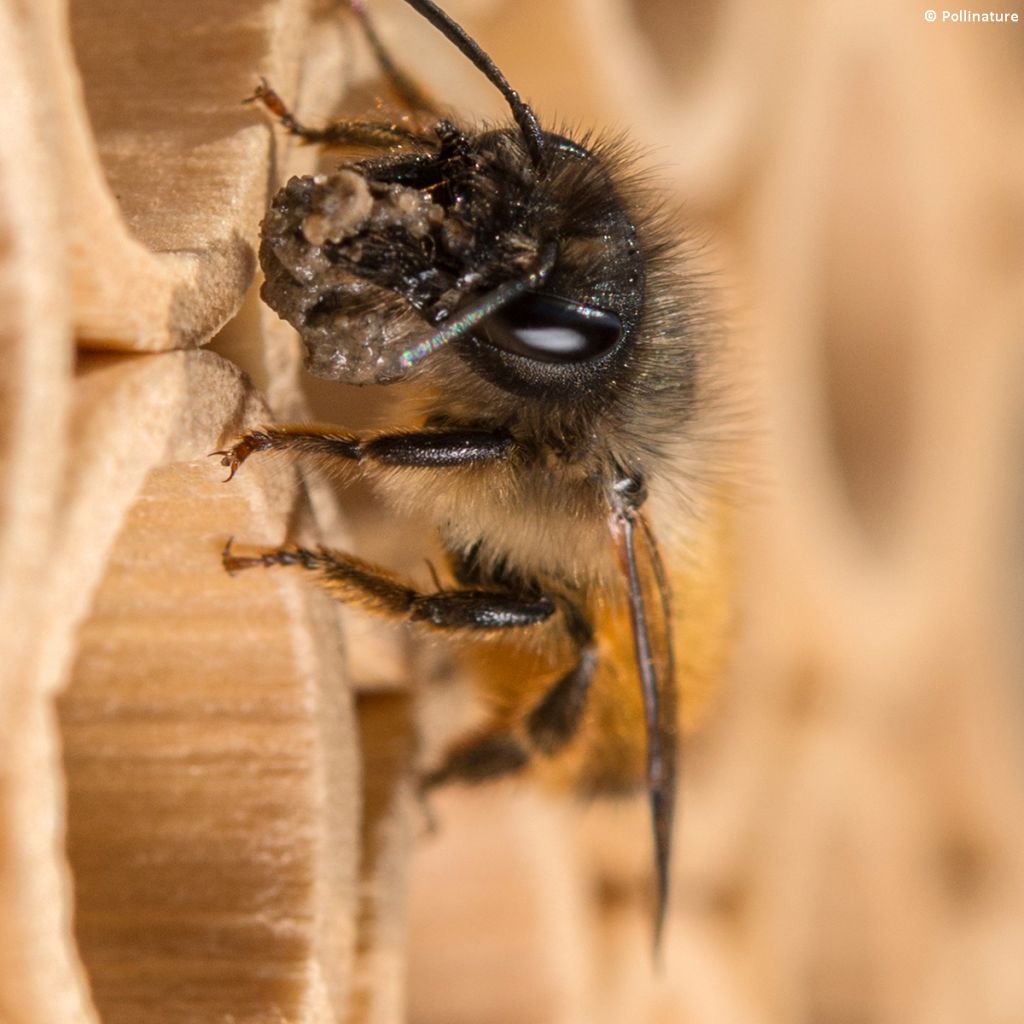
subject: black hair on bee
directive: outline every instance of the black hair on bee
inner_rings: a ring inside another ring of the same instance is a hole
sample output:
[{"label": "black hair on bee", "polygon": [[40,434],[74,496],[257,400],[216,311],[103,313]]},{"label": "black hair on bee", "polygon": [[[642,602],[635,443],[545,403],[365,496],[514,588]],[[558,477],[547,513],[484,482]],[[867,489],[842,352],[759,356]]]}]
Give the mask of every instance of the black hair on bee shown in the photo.
[{"label": "black hair on bee", "polygon": [[[279,427],[248,434],[222,455],[232,473],[252,452],[278,449],[359,466],[393,501],[436,523],[461,587],[428,594],[348,555],[288,548],[248,559],[225,552],[228,569],[284,563],[312,570],[338,597],[436,630],[496,635],[558,628],[574,652],[571,665],[520,720],[499,723],[455,748],[426,784],[494,777],[564,749],[580,726],[592,681],[602,678],[595,624],[609,588],[623,588],[647,735],[644,776],[653,822],[657,884],[656,935],[665,915],[676,777],[676,704],[669,579],[643,511],[648,492],[664,489],[699,397],[704,366],[700,298],[679,278],[675,238],[641,178],[633,173],[626,146],[547,130],[476,42],[431,0],[405,0],[474,63],[505,96],[513,123],[474,129],[439,114],[387,57],[380,61],[394,92],[429,125],[344,121],[319,131],[302,127],[265,83],[256,94],[290,131],[312,142],[369,145],[381,151],[330,173],[292,179],[276,196],[262,228],[263,299],[302,336],[312,373],[348,383],[385,383],[416,374],[428,395],[419,429],[364,438],[319,428]],[[385,52],[361,5],[353,3],[379,56]]]}]

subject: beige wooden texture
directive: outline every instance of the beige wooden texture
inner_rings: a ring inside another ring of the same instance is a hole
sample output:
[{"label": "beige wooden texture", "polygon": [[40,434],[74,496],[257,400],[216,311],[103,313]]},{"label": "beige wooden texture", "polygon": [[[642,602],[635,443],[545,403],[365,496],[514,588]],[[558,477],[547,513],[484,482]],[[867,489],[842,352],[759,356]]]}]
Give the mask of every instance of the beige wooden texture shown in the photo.
[{"label": "beige wooden texture", "polygon": [[[723,361],[747,437],[739,531],[740,592],[733,663],[716,716],[688,750],[664,971],[651,965],[647,821],[641,802],[587,805],[513,784],[437,796],[433,834],[411,794],[415,761],[433,753],[474,714],[440,647],[417,653],[410,673],[403,636],[343,615],[289,573],[223,575],[218,554],[229,534],[247,545],[327,541],[421,574],[420,526],[357,502],[341,513],[334,490],[279,463],[251,464],[228,486],[208,452],[244,426],[316,413],[351,422],[387,423],[381,399],[302,380],[297,342],[251,292],[260,212],[282,176],[314,167],[315,154],[288,146],[242,98],[263,73],[310,118],[327,117],[345,90],[359,95],[367,58],[331,4],[288,0],[184,2],[0,1],[0,555],[0,1022],[351,1022],[355,1024],[825,1024],[1015,1024],[1024,1014],[1024,784],[1021,780],[1024,437],[1024,126],[1020,26],[929,24],[917,3],[723,0],[460,0],[449,5],[545,117],[630,131],[710,249],[732,357]],[[435,94],[479,116],[502,117],[501,101],[447,44],[395,0],[373,3],[384,36]]]},{"label": "beige wooden texture", "polygon": [[[239,103],[263,72],[294,96],[304,75],[303,102],[332,106],[342,87],[338,24],[317,26],[302,2],[178,4],[0,3],[0,51],[6,98],[0,109],[0,346],[0,709],[0,1018],[4,1024],[175,1021],[334,1021],[379,978],[380,999],[396,1001],[395,970],[355,968],[375,956],[378,932],[394,958],[396,910],[360,909],[377,885],[377,863],[361,855],[362,772],[356,716],[334,605],[286,573],[228,577],[219,553],[231,534],[248,544],[345,542],[333,496],[282,465],[257,467],[228,486],[210,451],[273,416],[303,416],[297,344],[245,297],[253,280],[259,219],[285,160],[264,117]],[[378,858],[395,893],[403,835],[397,827],[392,854]],[[375,823],[401,814],[381,797],[373,806]],[[193,347],[217,335],[217,348],[238,363]]]}]

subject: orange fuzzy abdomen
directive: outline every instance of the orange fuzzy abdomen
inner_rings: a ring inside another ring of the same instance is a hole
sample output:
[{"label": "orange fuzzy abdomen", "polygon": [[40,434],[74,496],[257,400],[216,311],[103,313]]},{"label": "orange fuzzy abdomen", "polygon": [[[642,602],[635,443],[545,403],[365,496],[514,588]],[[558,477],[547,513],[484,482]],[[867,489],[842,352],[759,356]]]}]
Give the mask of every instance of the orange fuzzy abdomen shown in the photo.
[{"label": "orange fuzzy abdomen", "polygon": [[[596,595],[588,609],[594,628],[598,664],[590,687],[585,715],[577,735],[555,756],[534,758],[530,770],[542,781],[588,793],[625,792],[643,784],[646,747],[645,717],[634,650],[633,630],[624,586],[613,594]],[[672,592],[672,624],[679,734],[691,731],[704,720],[725,671],[731,634],[731,565],[726,536],[727,512],[722,510],[683,551],[662,551]],[[471,654],[476,681],[498,722],[515,727],[571,663],[572,653],[567,644],[555,641],[553,646],[532,651],[509,637]]]}]

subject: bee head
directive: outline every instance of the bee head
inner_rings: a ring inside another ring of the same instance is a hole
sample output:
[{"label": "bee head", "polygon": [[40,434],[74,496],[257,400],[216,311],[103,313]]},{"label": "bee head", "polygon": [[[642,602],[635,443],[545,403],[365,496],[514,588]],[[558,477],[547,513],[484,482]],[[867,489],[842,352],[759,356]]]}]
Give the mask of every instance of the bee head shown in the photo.
[{"label": "bee head", "polygon": [[[549,254],[543,277],[488,314],[456,343],[458,352],[493,384],[517,394],[570,399],[582,389],[592,390],[625,360],[639,324],[645,280],[643,255],[631,217],[620,200],[604,155],[559,135],[545,133],[545,168],[525,189],[511,188],[517,218],[495,242],[497,248],[532,253],[534,261],[544,261],[545,252]],[[495,182],[515,182],[526,165],[526,150],[515,133],[489,133],[479,137],[480,149],[496,152],[490,167]],[[492,263],[492,274],[516,281],[508,260]]]},{"label": "bee head", "polygon": [[309,353],[309,369],[316,374],[353,383],[384,382],[401,377],[445,341],[490,382],[515,394],[569,395],[615,369],[637,327],[643,295],[644,267],[635,229],[617,194],[604,156],[554,133],[546,133],[544,166],[534,166],[521,132],[510,128],[468,133],[440,121],[434,151],[394,154],[345,166],[333,174],[293,178],[278,194],[264,223],[260,257],[266,278],[262,294],[270,306],[299,330]]},{"label": "bee head", "polygon": [[[581,143],[547,131],[479,45],[431,0],[406,0],[481,70],[507,101],[515,127],[467,134],[443,119],[434,125],[434,137],[404,132],[404,141],[423,146],[423,152],[399,152],[344,167],[336,175],[294,179],[279,193],[263,226],[260,259],[267,278],[261,293],[268,304],[298,329],[308,348],[311,372],[354,383],[385,382],[398,378],[446,342],[456,342],[459,353],[494,384],[515,394],[570,397],[619,365],[638,324],[644,289],[644,268],[634,226],[618,196],[605,160]],[[434,329],[425,334],[416,317]]]}]

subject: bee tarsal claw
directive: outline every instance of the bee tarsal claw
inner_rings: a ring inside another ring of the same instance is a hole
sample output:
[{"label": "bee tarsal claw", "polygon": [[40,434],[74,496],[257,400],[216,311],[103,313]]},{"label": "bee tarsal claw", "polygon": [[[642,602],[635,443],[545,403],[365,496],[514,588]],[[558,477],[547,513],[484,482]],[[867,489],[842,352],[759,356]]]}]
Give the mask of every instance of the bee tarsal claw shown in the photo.
[{"label": "bee tarsal claw", "polygon": [[249,566],[254,561],[250,558],[246,558],[237,556],[232,553],[233,537],[229,537],[221,553],[222,563],[225,570],[228,574],[233,576],[240,570]]},{"label": "bee tarsal claw", "polygon": [[276,564],[279,560],[276,553],[245,556],[232,554],[233,537],[228,539],[222,552],[222,564],[227,573],[232,576],[245,569]]},{"label": "bee tarsal claw", "polygon": [[228,482],[232,479],[236,471],[241,462],[233,460],[231,451],[227,450],[219,450],[208,453],[208,457],[215,457],[220,456],[220,463],[222,466],[229,467],[229,474],[222,482]]},{"label": "bee tarsal claw", "polygon": [[265,77],[261,77],[259,82],[254,89],[252,93],[241,101],[244,105],[262,101],[269,95],[274,95],[274,93]]},{"label": "bee tarsal claw", "polygon": [[221,464],[229,469],[229,473],[223,482],[229,482],[249,456],[255,452],[264,450],[271,446],[270,438],[266,433],[257,431],[245,435],[228,449],[211,452],[209,457],[221,456]]}]

